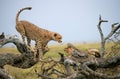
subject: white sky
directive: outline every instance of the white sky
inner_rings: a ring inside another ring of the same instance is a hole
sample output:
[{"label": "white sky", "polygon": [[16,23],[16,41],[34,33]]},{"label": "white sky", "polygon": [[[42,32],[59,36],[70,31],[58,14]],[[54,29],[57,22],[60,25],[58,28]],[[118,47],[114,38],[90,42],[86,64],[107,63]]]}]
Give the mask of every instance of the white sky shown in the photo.
[{"label": "white sky", "polygon": [[104,32],[106,36],[108,32],[109,33],[111,26],[112,23],[119,22],[120,24],[120,0],[0,0],[0,33],[5,32],[5,34],[15,34],[20,36],[20,34],[16,31],[15,26],[15,18],[18,11],[20,9],[27,6],[31,6],[32,8],[32,10],[30,11],[26,11],[22,12],[19,19],[21,20],[25,20],[29,21],[42,28],[49,29],[47,30],[54,31],[60,33],[63,37],[63,42],[93,42],[100,41],[100,36],[97,27],[99,15],[101,15],[103,19],[110,21],[107,23],[102,24],[103,28],[103,32]]}]

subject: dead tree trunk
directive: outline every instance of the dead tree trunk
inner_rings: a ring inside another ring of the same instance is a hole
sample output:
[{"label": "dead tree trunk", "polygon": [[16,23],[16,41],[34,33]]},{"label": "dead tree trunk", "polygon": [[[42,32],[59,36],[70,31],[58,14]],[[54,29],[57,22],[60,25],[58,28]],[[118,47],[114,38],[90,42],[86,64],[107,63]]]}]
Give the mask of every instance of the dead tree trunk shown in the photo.
[{"label": "dead tree trunk", "polygon": [[105,52],[105,46],[106,40],[107,40],[120,28],[120,24],[116,23],[112,24],[111,29],[111,31],[105,38],[103,32],[101,28],[101,23],[105,22],[109,22],[106,20],[102,20],[100,15],[99,20],[98,27],[97,25],[101,38],[101,50],[100,51],[101,57],[103,57]]}]

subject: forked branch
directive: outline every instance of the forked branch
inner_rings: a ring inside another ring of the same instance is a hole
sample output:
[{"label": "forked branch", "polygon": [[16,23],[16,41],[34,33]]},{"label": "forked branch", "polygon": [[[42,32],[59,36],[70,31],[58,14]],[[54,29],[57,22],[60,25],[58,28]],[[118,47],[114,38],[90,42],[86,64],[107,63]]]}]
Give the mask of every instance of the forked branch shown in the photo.
[{"label": "forked branch", "polygon": [[107,40],[120,28],[120,24],[119,23],[115,23],[111,25],[112,29],[111,27],[111,32],[105,37],[101,28],[101,24],[104,22],[109,22],[106,20],[101,19],[101,15],[99,18],[99,20],[98,27],[97,25],[101,38],[101,52],[100,50],[101,57],[103,57],[105,52],[105,46],[106,40]]}]

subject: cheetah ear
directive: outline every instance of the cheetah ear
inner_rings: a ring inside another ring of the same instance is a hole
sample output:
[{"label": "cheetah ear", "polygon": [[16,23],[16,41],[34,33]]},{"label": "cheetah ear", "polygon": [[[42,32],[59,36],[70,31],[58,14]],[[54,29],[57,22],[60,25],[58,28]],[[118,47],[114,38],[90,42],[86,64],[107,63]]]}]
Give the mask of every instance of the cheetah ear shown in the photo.
[{"label": "cheetah ear", "polygon": [[58,34],[54,33],[54,37],[58,36],[56,35]]}]

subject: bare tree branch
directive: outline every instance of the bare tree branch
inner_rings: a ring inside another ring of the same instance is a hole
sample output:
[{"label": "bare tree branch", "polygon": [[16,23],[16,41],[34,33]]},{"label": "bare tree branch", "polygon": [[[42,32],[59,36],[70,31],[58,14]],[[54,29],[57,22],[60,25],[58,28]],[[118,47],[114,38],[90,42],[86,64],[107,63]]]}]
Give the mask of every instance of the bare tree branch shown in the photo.
[{"label": "bare tree branch", "polygon": [[[99,20],[99,22],[97,26],[101,37],[101,52],[100,53],[102,58],[104,56],[105,50],[105,46],[106,40],[107,40],[120,28],[120,24],[116,23],[112,24],[112,28],[110,33],[105,37],[104,36],[104,35],[101,28],[101,23],[105,22],[109,22],[106,20],[102,20],[101,17],[100,15]],[[117,26],[116,27],[116,25],[117,25]]]}]

